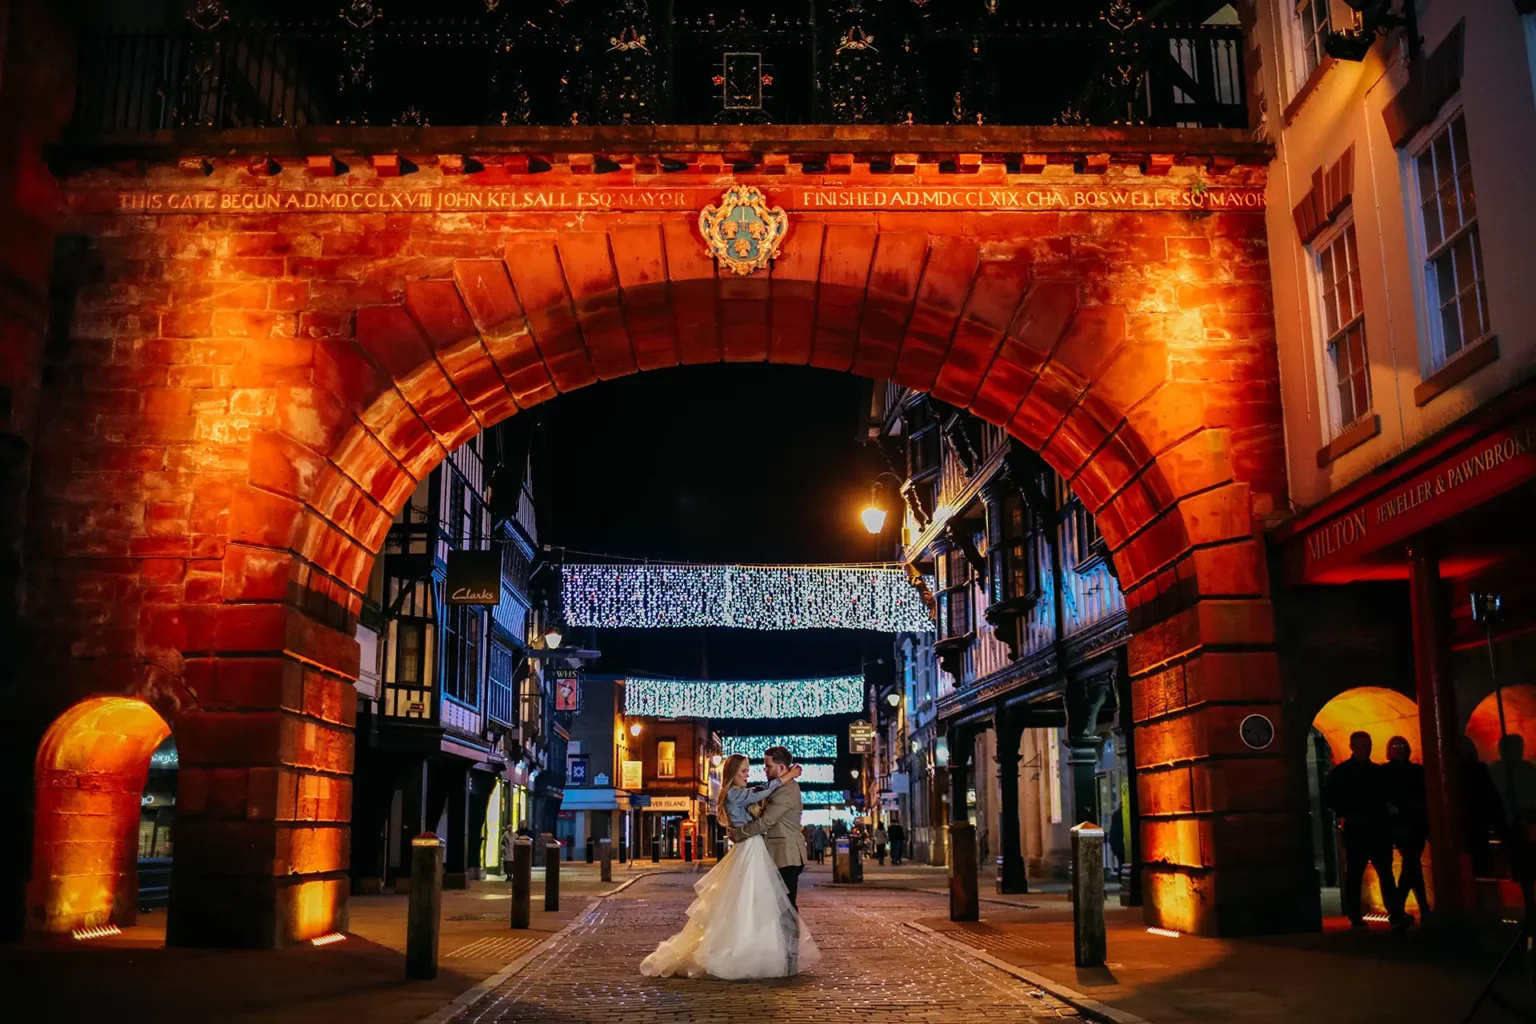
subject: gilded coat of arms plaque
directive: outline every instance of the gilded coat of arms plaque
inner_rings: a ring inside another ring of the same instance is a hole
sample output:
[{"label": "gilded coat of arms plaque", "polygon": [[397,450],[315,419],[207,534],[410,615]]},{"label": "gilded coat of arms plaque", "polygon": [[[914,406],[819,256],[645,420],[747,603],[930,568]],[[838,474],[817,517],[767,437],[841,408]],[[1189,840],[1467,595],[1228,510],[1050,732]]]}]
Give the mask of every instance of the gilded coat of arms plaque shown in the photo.
[{"label": "gilded coat of arms plaque", "polygon": [[699,226],[709,251],[721,265],[741,276],[765,267],[778,255],[788,227],[788,216],[782,208],[769,208],[760,190],[753,186],[734,186],[726,191],[719,206],[707,205],[700,214]]}]

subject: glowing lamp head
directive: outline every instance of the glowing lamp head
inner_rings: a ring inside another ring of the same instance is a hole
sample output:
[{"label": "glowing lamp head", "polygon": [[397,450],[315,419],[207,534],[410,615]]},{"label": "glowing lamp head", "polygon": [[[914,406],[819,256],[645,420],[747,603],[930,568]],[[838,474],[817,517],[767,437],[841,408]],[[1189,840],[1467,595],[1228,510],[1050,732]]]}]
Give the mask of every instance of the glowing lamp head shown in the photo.
[{"label": "glowing lamp head", "polygon": [[642,730],[642,725],[637,722],[630,725],[630,734],[635,737],[639,736]]},{"label": "glowing lamp head", "polygon": [[861,512],[861,519],[867,531],[872,535],[879,535],[883,529],[887,516],[886,511],[872,505]]},{"label": "glowing lamp head", "polygon": [[860,774],[859,770],[855,769],[850,771],[851,779],[857,780],[859,778]]},{"label": "glowing lamp head", "polygon": [[719,767],[723,762],[723,756],[716,754],[711,757],[710,762],[714,767]]},{"label": "glowing lamp head", "polygon": [[551,650],[558,649],[563,641],[563,636],[558,627],[553,627],[546,631],[544,638],[546,647]]},{"label": "glowing lamp head", "polygon": [[901,702],[901,694],[892,691],[886,698],[888,704],[893,708],[898,707]]}]

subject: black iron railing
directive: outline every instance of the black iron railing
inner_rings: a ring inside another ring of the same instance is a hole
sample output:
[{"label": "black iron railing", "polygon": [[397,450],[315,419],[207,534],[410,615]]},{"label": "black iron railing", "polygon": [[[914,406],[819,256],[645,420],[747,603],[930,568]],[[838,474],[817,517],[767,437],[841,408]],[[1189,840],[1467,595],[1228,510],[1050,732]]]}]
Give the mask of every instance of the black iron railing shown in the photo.
[{"label": "black iron railing", "polygon": [[186,18],[167,28],[84,36],[74,130],[77,136],[200,126],[218,129],[335,124],[390,125],[756,123],[1035,125],[1064,124],[1245,127],[1241,31],[1234,25],[1178,24],[1149,20],[1168,13],[1202,16],[1218,4],[1196,0],[967,0],[763,0],[744,10],[701,0],[393,0],[281,0],[237,6],[217,0],[193,0]]}]

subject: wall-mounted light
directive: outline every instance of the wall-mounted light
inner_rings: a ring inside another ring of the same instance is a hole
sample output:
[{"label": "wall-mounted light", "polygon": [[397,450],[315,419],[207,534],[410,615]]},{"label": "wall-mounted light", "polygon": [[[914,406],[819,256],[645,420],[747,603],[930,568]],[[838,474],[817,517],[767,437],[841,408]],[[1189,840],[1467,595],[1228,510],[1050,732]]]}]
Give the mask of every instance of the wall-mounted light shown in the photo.
[{"label": "wall-mounted light", "polygon": [[886,700],[890,707],[895,708],[899,706],[901,702],[901,695],[895,691],[887,695]]},{"label": "wall-mounted light", "polygon": [[630,730],[630,734],[635,737],[639,736],[642,730],[642,726],[639,722],[631,723]]},{"label": "wall-mounted light", "polygon": [[1394,28],[1403,27],[1407,31],[1409,59],[1417,57],[1420,45],[1416,21],[1416,0],[1403,0],[1403,14],[1393,13],[1393,0],[1343,0],[1358,17],[1358,26],[1347,30],[1331,32],[1323,43],[1329,56],[1341,61],[1358,62],[1365,60],[1378,35],[1384,35]]},{"label": "wall-mounted light", "polygon": [[857,768],[850,771],[850,775],[853,780],[857,780],[860,776],[860,772]]},{"label": "wall-mounted light", "polygon": [[563,641],[563,635],[561,631],[558,627],[552,627],[545,632],[544,636],[545,646],[549,649],[553,650],[558,649]]}]

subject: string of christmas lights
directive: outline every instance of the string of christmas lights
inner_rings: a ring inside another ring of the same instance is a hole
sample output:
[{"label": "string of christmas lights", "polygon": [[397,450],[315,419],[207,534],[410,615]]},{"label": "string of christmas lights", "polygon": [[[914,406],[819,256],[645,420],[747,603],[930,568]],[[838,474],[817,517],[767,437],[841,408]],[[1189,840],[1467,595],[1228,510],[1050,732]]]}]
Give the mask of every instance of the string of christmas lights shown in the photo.
[{"label": "string of christmas lights", "polygon": [[[801,764],[803,773],[798,781],[802,783],[813,783],[830,784],[834,782],[834,773],[835,765],[822,763],[821,764]],[[749,782],[756,784],[766,782],[766,775],[764,766],[760,763],[753,763],[749,769]]]},{"label": "string of christmas lights", "polygon": [[713,626],[771,630],[845,628],[892,632],[932,632],[934,627],[917,589],[912,586],[904,569],[881,566],[761,566],[682,564],[622,564],[573,562],[562,566],[563,598],[566,622],[576,626],[655,628]]},{"label": "string of christmas lights", "polygon": [[739,681],[690,681],[632,678],[625,680],[625,713],[629,715],[677,718],[793,718],[855,713],[864,707],[864,678],[860,675],[794,680]]},{"label": "string of christmas lights", "polygon": [[802,805],[806,807],[840,807],[851,804],[843,791],[806,791],[802,790]]},{"label": "string of christmas lights", "polygon": [[755,759],[761,757],[769,747],[780,746],[787,748],[796,761],[833,759],[837,757],[837,737],[830,735],[770,735],[766,736],[722,736],[722,755],[727,757],[739,753]]}]

